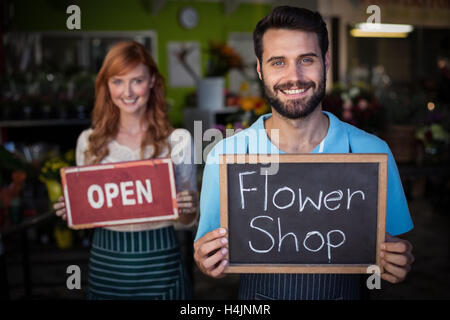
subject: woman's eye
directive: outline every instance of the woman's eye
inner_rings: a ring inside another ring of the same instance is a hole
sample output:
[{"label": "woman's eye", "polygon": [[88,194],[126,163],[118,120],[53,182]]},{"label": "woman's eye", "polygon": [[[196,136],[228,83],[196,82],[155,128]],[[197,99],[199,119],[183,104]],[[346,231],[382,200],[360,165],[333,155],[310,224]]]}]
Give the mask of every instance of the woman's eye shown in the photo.
[{"label": "woman's eye", "polygon": [[142,79],[134,79],[134,82],[138,84],[142,83]]},{"label": "woman's eye", "polygon": [[114,79],[112,83],[116,85],[117,85],[121,84],[121,80],[117,79],[115,81]]}]

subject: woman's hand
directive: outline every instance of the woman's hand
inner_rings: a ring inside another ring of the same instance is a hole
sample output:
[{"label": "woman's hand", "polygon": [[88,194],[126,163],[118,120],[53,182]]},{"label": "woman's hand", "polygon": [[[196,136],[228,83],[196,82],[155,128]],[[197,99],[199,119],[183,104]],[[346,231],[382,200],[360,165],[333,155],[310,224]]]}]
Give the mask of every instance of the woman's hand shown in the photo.
[{"label": "woman's hand", "polygon": [[58,202],[54,203],[53,206],[54,210],[56,211],[56,215],[60,217],[64,220],[68,219],[67,218],[67,215],[65,203],[65,200],[63,196],[61,196],[60,198],[59,196]]},{"label": "woman's hand", "polygon": [[184,224],[188,224],[192,222],[196,218],[196,214],[198,205],[198,196],[196,191],[189,190],[185,190],[177,194],[177,203],[180,215],[179,217],[179,221]]}]

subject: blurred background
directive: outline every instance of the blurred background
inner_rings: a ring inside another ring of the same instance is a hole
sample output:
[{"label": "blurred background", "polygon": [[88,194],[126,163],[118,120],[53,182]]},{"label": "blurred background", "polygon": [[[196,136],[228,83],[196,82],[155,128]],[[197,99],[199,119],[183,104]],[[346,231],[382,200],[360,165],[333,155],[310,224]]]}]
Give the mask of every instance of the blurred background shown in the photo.
[{"label": "blurred background", "polygon": [[[260,115],[271,111],[262,96],[261,85],[256,76],[252,34],[257,22],[275,6],[286,4],[321,12],[328,26],[332,64],[327,79],[327,93],[323,106],[341,119],[383,138],[389,145],[397,161],[415,227],[407,236],[415,247],[416,261],[407,281],[397,285],[382,284],[382,290],[368,293],[371,299],[450,299],[449,215],[450,47],[450,0],[409,1],[344,0],[292,1],[258,0],[134,0],[122,1],[100,0],[0,0],[0,282],[0,296],[4,299],[85,299],[87,283],[87,266],[92,230],[72,231],[53,214],[51,204],[60,196],[59,168],[74,165],[74,150],[79,133],[89,126],[94,97],[94,80],[107,51],[117,40],[132,39],[143,43],[151,52],[166,80],[170,119],[175,127],[185,127],[193,133],[193,120],[202,120],[202,129],[215,128],[220,130],[246,128]],[[233,299],[237,297],[238,277],[230,276],[220,280],[209,279],[199,272],[192,259],[192,243],[195,229],[177,231],[194,286],[196,299]],[[68,265],[79,265],[82,273],[82,290],[69,290],[66,285]],[[382,22],[382,29],[366,28],[365,22]],[[80,20],[73,16],[77,11],[66,10],[72,5],[77,5]],[[201,165],[198,180],[201,187]]]}]

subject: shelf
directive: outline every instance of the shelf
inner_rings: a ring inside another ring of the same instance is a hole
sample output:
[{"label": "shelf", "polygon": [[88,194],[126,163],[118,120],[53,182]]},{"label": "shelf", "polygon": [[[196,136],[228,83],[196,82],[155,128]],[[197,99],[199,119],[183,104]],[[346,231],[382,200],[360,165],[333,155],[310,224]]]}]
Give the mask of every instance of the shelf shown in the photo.
[{"label": "shelf", "polygon": [[88,125],[91,123],[91,119],[50,119],[46,120],[18,120],[4,121],[0,121],[0,127],[8,128],[19,127],[34,127],[57,126],[65,126],[84,125]]},{"label": "shelf", "polygon": [[197,107],[194,107],[188,106],[184,108],[184,112],[196,113],[201,112],[212,113],[217,114],[221,114],[238,112],[240,109],[240,107],[238,106],[227,106],[220,109],[201,109]]}]

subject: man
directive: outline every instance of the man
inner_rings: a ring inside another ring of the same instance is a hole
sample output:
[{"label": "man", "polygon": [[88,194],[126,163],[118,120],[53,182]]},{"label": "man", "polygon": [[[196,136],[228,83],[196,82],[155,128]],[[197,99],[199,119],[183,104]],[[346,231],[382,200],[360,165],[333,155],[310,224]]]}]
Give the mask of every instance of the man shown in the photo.
[{"label": "man", "polygon": [[[330,66],[330,57],[328,49],[328,33],[321,15],[305,9],[283,6],[276,8],[259,22],[254,32],[254,45],[258,62],[257,72],[264,85],[266,97],[272,108],[272,114],[261,116],[250,128],[222,141],[215,146],[208,156],[204,172],[200,206],[201,214],[199,226],[194,246],[196,262],[202,272],[212,277],[224,277],[223,271],[227,265],[227,230],[220,228],[220,208],[218,155],[222,153],[258,153],[254,146],[269,144],[272,153],[388,153],[388,171],[386,236],[387,242],[382,245],[381,257],[384,268],[383,279],[393,283],[402,281],[406,276],[414,259],[411,253],[412,247],[408,241],[391,236],[403,234],[413,228],[407,204],[396,165],[392,155],[386,143],[378,138],[341,121],[331,114],[323,111],[321,103],[325,93],[326,73]],[[360,276],[339,274],[242,274],[240,278],[239,299],[360,299]],[[240,147],[246,135],[250,137],[248,130],[263,130],[266,134],[262,137],[258,136],[259,141],[249,141],[244,151]],[[272,131],[278,129],[278,139],[272,139]]]}]

